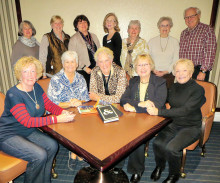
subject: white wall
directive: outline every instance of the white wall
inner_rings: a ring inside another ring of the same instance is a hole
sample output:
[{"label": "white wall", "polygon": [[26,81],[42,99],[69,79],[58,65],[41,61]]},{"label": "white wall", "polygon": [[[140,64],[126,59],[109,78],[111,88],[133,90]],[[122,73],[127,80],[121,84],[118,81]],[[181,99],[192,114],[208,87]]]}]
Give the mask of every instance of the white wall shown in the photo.
[{"label": "white wall", "polygon": [[151,37],[157,36],[159,33],[156,24],[161,16],[168,16],[172,17],[174,26],[169,34],[179,39],[181,31],[186,28],[186,26],[183,17],[183,10],[191,6],[196,6],[200,8],[202,12],[201,22],[209,24],[213,0],[20,0],[23,21],[24,19],[30,20],[34,25],[37,31],[36,39],[40,42],[43,35],[51,30],[49,23],[51,16],[57,14],[61,16],[65,20],[64,31],[71,36],[75,33],[73,26],[73,21],[78,14],[85,14],[89,19],[91,24],[90,31],[96,34],[101,42],[104,34],[102,24],[105,15],[110,12],[114,12],[118,16],[122,39],[123,38],[127,37],[127,27],[130,20],[137,19],[141,21],[142,26],[141,37],[148,41]]}]

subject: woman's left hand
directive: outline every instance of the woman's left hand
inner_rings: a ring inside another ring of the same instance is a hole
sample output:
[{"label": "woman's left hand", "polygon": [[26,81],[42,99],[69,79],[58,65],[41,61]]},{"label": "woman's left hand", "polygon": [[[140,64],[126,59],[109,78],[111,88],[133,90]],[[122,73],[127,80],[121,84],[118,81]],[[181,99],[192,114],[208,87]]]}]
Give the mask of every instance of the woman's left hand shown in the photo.
[{"label": "woman's left hand", "polygon": [[138,105],[139,107],[146,108],[151,107],[155,107],[154,103],[152,101],[148,100],[147,101],[139,102]]},{"label": "woman's left hand", "polygon": [[149,107],[148,106],[147,111],[150,115],[158,115],[158,108],[154,107]]},{"label": "woman's left hand", "polygon": [[100,100],[100,99],[99,95],[93,92],[89,92],[89,96],[91,100],[96,101]]},{"label": "woman's left hand", "polygon": [[77,107],[81,105],[82,105],[82,101],[79,100],[74,98],[75,99],[71,99],[70,102],[71,107]]}]

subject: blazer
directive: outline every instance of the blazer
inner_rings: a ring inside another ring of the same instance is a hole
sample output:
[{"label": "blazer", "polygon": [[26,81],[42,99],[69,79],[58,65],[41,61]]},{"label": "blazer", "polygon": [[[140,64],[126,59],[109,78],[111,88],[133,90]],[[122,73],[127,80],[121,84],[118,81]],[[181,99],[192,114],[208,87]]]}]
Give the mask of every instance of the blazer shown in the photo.
[{"label": "blazer", "polygon": [[[160,109],[165,107],[166,97],[167,99],[167,93],[166,80],[160,77],[157,77],[155,74],[151,73],[149,83],[147,90],[148,94],[148,100],[154,102],[155,106]],[[141,101],[136,100],[135,97],[137,94],[139,86],[140,81],[140,77],[138,76],[136,76],[129,80],[129,85],[124,93],[121,98],[120,103],[121,106],[125,105],[127,103],[135,107],[137,113],[142,113],[147,112],[145,108],[138,107],[138,103]],[[139,92],[138,95],[139,97]]]},{"label": "blazer", "polygon": [[[90,63],[88,51],[86,44],[84,40],[79,32],[76,32],[70,39],[68,47],[68,50],[75,51],[78,55],[78,66],[77,70],[84,70],[82,69],[86,64],[86,67],[90,66]],[[100,46],[99,40],[98,39],[96,35],[92,33],[90,33],[95,44],[97,48],[97,50]]]}]

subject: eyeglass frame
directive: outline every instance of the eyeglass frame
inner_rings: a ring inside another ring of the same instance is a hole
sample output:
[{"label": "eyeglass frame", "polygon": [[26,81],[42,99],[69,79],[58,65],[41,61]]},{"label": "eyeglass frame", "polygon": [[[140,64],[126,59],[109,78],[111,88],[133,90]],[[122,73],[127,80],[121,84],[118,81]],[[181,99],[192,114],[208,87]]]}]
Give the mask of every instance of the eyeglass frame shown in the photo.
[{"label": "eyeglass frame", "polygon": [[185,21],[187,19],[191,19],[196,17],[198,14],[198,13],[195,14],[190,16],[184,17]]}]

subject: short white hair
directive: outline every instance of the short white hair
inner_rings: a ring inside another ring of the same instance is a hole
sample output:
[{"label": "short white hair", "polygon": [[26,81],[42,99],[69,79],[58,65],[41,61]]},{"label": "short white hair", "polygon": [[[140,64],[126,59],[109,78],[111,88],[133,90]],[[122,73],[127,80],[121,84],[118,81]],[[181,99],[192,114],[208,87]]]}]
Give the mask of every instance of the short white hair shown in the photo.
[{"label": "short white hair", "polygon": [[187,11],[190,9],[195,9],[197,14],[200,15],[201,15],[201,10],[199,8],[195,7],[190,7],[186,9],[185,8],[183,15],[184,19],[185,17],[186,10]]},{"label": "short white hair", "polygon": [[61,58],[62,62],[63,65],[65,61],[68,60],[74,60],[74,58],[76,62],[78,65],[78,56],[76,52],[74,51],[66,51],[62,54]]},{"label": "short white hair", "polygon": [[133,25],[137,25],[141,31],[141,24],[139,20],[132,20],[129,22],[128,29]]}]

